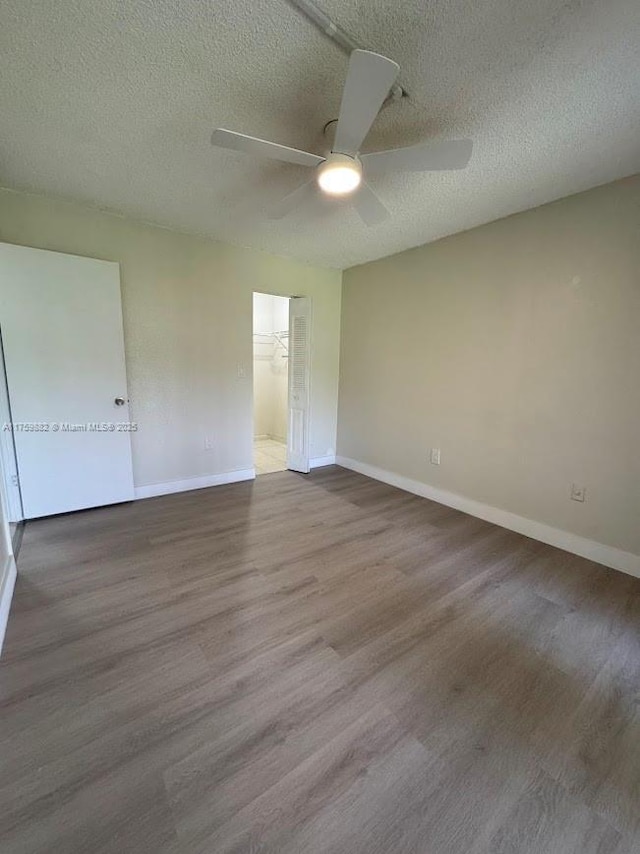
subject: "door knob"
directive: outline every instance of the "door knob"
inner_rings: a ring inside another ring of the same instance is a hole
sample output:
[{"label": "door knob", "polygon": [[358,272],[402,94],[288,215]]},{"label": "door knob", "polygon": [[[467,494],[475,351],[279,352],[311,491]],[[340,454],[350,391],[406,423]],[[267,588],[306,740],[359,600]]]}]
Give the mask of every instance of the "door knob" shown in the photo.
[{"label": "door knob", "polygon": [[118,406],[122,406],[126,404],[125,398],[121,397],[116,397],[114,400],[115,405]]}]

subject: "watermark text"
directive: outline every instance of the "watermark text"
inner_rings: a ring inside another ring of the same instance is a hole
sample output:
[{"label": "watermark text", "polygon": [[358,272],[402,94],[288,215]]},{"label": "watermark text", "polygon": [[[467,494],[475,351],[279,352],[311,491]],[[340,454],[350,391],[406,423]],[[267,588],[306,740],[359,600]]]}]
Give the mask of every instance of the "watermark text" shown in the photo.
[{"label": "watermark text", "polygon": [[2,432],[47,433],[74,433],[78,432],[93,433],[105,433],[124,432],[131,433],[139,431],[137,422],[87,422],[81,423],[58,421],[54,422],[5,422],[2,426]]}]

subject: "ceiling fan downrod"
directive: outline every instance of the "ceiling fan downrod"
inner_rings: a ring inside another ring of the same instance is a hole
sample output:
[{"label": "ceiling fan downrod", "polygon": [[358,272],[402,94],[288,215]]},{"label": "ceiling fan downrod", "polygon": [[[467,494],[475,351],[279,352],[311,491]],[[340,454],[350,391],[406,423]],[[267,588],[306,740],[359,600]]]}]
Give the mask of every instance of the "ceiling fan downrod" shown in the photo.
[{"label": "ceiling fan downrod", "polygon": [[[311,0],[289,0],[290,4],[298,9],[324,33],[338,45],[349,55],[355,50],[362,49],[349,34],[340,27],[321,9]],[[399,83],[395,82],[389,94],[394,99],[403,97],[408,94]]]}]

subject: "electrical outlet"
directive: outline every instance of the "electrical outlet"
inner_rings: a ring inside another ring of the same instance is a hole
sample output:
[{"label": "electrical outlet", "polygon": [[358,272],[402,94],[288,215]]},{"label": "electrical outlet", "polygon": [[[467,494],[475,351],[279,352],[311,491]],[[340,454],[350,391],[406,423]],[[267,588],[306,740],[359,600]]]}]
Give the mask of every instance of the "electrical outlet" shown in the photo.
[{"label": "electrical outlet", "polygon": [[212,450],[214,446],[214,441],[212,437],[208,436],[206,436],[204,442],[204,449],[207,450]]},{"label": "electrical outlet", "polygon": [[431,464],[436,465],[440,465],[440,448],[431,448],[430,456],[430,460]]},{"label": "electrical outlet", "polygon": [[241,380],[241,379],[245,379],[247,375],[245,366],[241,363],[237,363],[237,378]]},{"label": "electrical outlet", "polygon": [[571,486],[570,499],[579,502],[585,502],[586,496],[586,487],[573,484]]}]

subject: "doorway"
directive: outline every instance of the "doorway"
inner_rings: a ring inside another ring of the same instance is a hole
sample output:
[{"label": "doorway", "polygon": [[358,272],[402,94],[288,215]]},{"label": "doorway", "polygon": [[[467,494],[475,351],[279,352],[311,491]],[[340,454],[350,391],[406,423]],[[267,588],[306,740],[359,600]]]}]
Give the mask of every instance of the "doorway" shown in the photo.
[{"label": "doorway", "polygon": [[287,470],[289,359],[289,298],[256,292],[253,296],[253,392],[254,464],[257,475]]}]

